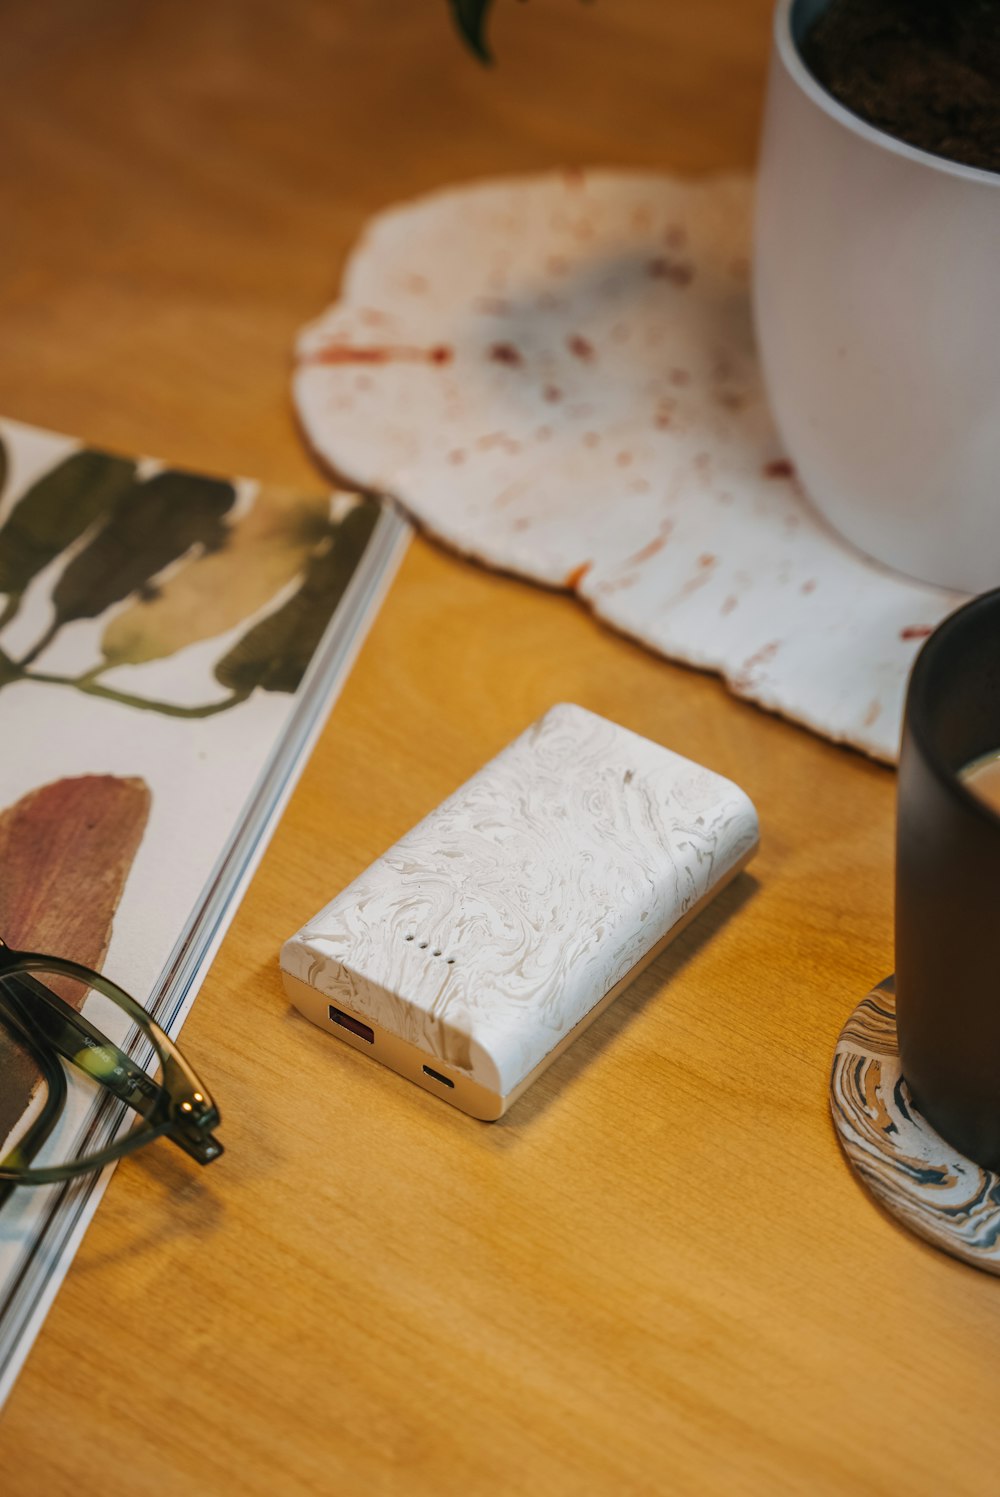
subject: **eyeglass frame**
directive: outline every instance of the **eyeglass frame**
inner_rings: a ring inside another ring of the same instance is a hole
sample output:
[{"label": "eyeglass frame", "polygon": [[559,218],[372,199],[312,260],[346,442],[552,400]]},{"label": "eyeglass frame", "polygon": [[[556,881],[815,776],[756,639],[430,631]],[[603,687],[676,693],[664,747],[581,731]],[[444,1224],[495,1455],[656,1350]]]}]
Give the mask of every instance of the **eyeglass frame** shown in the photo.
[{"label": "eyeglass frame", "polygon": [[[41,1111],[15,1145],[0,1160],[0,1202],[13,1186],[59,1183],[100,1169],[159,1137],[167,1137],[204,1166],[224,1152],[211,1130],[219,1125],[220,1113],[207,1089],[168,1035],[133,997],[101,973],[69,959],[12,949],[0,939],[0,1021],[35,1060],[48,1092]],[[62,1165],[35,1167],[30,1162],[51,1134],[66,1101],[67,1083],[62,1061],[72,1064],[143,1117],[145,1126],[131,1130],[99,1150]],[[69,978],[115,1002],[148,1038],[163,1068],[159,1082],[153,1079],[121,1049],[60,996],[30,975],[34,972]]]}]

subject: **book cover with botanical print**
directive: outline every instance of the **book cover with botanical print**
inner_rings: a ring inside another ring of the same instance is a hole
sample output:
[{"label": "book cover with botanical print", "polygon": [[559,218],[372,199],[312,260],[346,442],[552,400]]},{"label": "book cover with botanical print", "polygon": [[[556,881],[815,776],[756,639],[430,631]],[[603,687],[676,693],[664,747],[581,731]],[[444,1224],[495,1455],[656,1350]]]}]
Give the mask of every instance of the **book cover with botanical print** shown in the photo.
[{"label": "book cover with botanical print", "polygon": [[[402,553],[408,532],[403,520],[372,497],[319,489],[309,494],[187,472],[150,460],[112,455],[18,423],[0,420],[0,936],[9,946],[45,952],[100,967],[147,1006],[163,1027],[175,1036],[257,858]],[[94,1179],[15,1191],[0,1211],[0,1400],[9,1388],[101,1191]],[[31,1059],[0,1022],[0,1153],[15,1140],[42,1100],[42,1084]],[[86,1083],[70,1075],[69,1105],[43,1157],[68,1156],[106,1136],[122,1120]]]}]

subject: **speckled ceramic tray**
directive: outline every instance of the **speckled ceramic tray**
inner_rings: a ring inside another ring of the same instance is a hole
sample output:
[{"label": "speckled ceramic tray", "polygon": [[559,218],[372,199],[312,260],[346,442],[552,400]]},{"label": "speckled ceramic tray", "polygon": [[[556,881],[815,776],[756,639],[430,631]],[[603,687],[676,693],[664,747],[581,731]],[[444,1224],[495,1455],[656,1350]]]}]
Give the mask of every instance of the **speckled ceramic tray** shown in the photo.
[{"label": "speckled ceramic tray", "polygon": [[879,569],[833,535],[807,504],[770,421],[752,337],[748,290],[751,182],[739,176],[692,182],[654,174],[601,171],[504,180],[448,190],[388,211],[369,225],[348,266],[340,300],[300,336],[294,393],[306,432],[318,454],[355,482],[393,494],[433,533],[466,554],[549,585],[571,589],[608,622],[666,655],[721,673],[736,693],[889,762],[896,757],[905,680],[919,642],[960,598]]},{"label": "speckled ceramic tray", "polygon": [[862,1001],[844,1026],[835,1051],[830,1084],[831,1109],[835,1127],[850,1164],[877,1201],[902,1224],[941,1250],[987,1272],[1000,1275],[1000,1176],[972,1162],[941,1138],[916,1109],[901,1071],[897,1047],[894,982],[890,977]]}]

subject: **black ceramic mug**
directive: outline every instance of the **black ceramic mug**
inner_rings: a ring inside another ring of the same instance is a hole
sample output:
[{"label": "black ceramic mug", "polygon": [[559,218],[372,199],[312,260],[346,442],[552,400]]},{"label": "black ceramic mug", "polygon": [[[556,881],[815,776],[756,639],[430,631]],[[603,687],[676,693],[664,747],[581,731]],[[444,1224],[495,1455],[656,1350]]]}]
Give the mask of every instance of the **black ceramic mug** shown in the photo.
[{"label": "black ceramic mug", "polygon": [[919,1108],[940,1134],[978,1164],[1000,1171],[1000,817],[964,784],[960,772],[972,762],[1000,748],[1000,593],[1000,589],[975,599],[946,620],[926,642],[915,663],[907,693],[898,786],[896,903],[896,997],[898,1034],[903,1073]]}]

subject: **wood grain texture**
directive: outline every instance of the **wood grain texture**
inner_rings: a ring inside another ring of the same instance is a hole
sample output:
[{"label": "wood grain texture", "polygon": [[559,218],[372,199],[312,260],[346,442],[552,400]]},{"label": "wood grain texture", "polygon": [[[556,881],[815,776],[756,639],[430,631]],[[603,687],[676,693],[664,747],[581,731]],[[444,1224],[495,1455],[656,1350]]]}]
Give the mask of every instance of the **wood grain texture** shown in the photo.
[{"label": "wood grain texture", "polygon": [[[731,699],[716,681],[666,664],[601,629],[572,601],[475,568],[415,543],[184,1029],[184,1043],[221,1102],[226,1158],[203,1174],[161,1148],[119,1169],[0,1422],[4,1497],[132,1497],[140,1483],[160,1497],[524,1494],[992,1494],[1000,1455],[995,1415],[1000,1306],[994,1281],[928,1249],[872,1208],[841,1159],[826,1107],[830,1057],[851,1000],[891,967],[892,774]],[[373,209],[418,190],[486,173],[589,161],[694,171],[752,164],[767,54],[767,0],[498,3],[495,72],[482,74],[455,48],[443,13],[410,0],[238,0],[79,4],[12,0],[0,16],[5,230],[0,239],[0,410],[132,451],[155,451],[188,466],[299,484],[314,476],[294,430],[286,388],[294,330],[333,297],[333,268]],[[558,700],[577,701],[738,781],[761,811],[763,846],[752,873],[732,887],[493,1128],[472,1121],[328,1038],[291,1011],[277,980],[279,943],[536,716]]]}]

